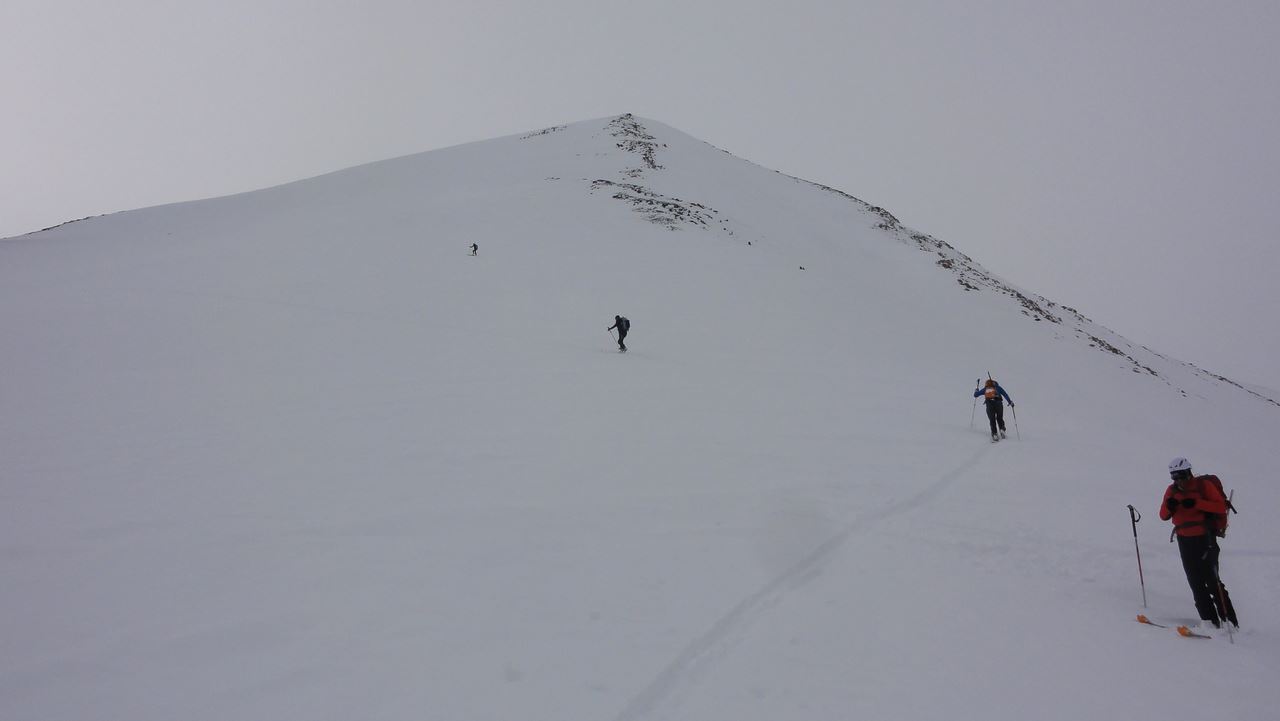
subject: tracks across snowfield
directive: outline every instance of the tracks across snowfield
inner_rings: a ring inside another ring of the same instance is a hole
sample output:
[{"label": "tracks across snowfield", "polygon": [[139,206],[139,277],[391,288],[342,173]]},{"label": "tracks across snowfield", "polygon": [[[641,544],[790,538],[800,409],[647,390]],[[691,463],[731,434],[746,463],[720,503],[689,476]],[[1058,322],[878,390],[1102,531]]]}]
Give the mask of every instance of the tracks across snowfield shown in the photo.
[{"label": "tracks across snowfield", "polygon": [[980,450],[914,495],[877,510],[860,514],[839,532],[768,583],[743,599],[711,625],[704,633],[694,639],[639,692],[635,695],[615,718],[619,721],[633,721],[650,718],[661,718],[665,712],[678,707],[680,700],[716,662],[726,654],[733,641],[784,597],[812,580],[852,538],[873,528],[885,520],[908,513],[925,505],[974,468],[991,450],[993,446],[984,444]]}]

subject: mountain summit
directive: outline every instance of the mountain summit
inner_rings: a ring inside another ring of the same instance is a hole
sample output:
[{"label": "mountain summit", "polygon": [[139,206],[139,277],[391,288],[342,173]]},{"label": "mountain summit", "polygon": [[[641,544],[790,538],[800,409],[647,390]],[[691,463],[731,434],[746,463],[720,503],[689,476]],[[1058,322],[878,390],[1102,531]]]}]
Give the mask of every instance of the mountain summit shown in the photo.
[{"label": "mountain summit", "polygon": [[[153,223],[169,221],[165,234],[175,244],[190,245],[189,228],[176,221],[190,212],[209,219],[225,241],[241,238],[263,246],[300,237],[320,242],[339,235],[360,243],[444,242],[451,237],[470,243],[482,238],[495,249],[508,242],[527,242],[545,228],[562,244],[585,239],[601,222],[618,224],[603,232],[624,237],[645,232],[604,209],[609,204],[661,229],[686,232],[685,243],[753,246],[762,255],[790,258],[799,269],[816,270],[867,254],[885,254],[881,245],[890,242],[917,249],[924,254],[907,265],[928,261],[963,291],[1000,296],[1026,320],[1050,323],[1055,338],[1070,338],[1111,356],[1130,371],[1160,379],[1181,392],[1200,383],[1225,385],[1280,407],[1276,398],[1129,342],[1064,305],[1024,290],[996,276],[945,242],[906,227],[890,212],[835,189],[761,168],[658,122],[625,114],[380,162],[253,193],[93,219],[87,226],[61,225],[28,238],[77,237],[120,223],[139,223],[142,236],[155,231]],[[922,289],[893,279],[893,293],[915,293]],[[878,262],[869,268],[874,276],[902,271]],[[588,203],[588,197],[613,201]]]},{"label": "mountain summit", "polygon": [[[951,246],[848,194],[754,165],[660,123],[626,114],[388,160],[255,192],[89,218],[0,243],[0,490],[0,572],[6,578],[0,636],[0,717],[171,719],[756,719],[815,718],[1153,719],[1226,712],[1234,718],[1270,718],[1280,701],[1272,675],[1280,660],[1280,622],[1266,617],[1280,535],[1265,513],[1280,504],[1269,447],[1280,434],[1277,399],[1130,342],[1068,308],[997,277]],[[1157,510],[1175,454],[1221,477],[1239,505],[1221,561],[1244,631],[1234,641],[1187,639],[1132,621],[1185,622],[1195,609]],[[1017,403],[1007,440],[991,444],[971,392],[990,373]],[[1127,504],[1137,507],[1149,609],[1142,609]],[[616,314],[633,322],[624,355],[607,332]]]}]

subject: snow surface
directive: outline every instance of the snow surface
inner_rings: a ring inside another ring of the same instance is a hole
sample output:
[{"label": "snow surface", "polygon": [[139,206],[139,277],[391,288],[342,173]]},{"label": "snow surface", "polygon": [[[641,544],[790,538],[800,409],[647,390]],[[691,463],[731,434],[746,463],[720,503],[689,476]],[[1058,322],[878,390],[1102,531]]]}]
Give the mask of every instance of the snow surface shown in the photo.
[{"label": "snow surface", "polygon": [[[848,196],[750,164],[654,121],[621,116],[386,161],[258,192],[97,217],[0,243],[0,609],[0,718],[17,720],[460,719],[1276,719],[1280,709],[1279,528],[1266,514],[1280,506],[1273,459],[1280,409],[1263,385],[1246,388],[1128,342],[1069,310],[993,277],[959,252]],[[1174,454],[1222,477],[1239,505],[1221,563],[1244,627],[1234,640],[1193,641],[1133,621],[1143,611],[1127,503],[1137,506],[1150,617],[1178,621],[1195,615],[1179,562],[1156,512]],[[991,444],[969,393],[989,370],[1018,402],[1008,441]],[[618,312],[633,320],[629,354],[618,354],[606,329]]]}]

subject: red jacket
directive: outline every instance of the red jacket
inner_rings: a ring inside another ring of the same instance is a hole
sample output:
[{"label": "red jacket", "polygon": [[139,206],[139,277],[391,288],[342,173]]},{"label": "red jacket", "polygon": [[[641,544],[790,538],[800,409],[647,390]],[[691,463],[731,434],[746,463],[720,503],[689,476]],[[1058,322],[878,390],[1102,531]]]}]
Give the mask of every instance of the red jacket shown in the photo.
[{"label": "red jacket", "polygon": [[[1225,516],[1228,510],[1226,500],[1214,484],[1206,480],[1207,476],[1192,477],[1185,490],[1179,490],[1176,484],[1171,484],[1166,490],[1159,512],[1161,520],[1172,520],[1177,534],[1181,536],[1202,536],[1210,529],[1206,524],[1206,514]],[[1168,501],[1171,497],[1179,501],[1175,511],[1171,513],[1168,507]],[[1194,499],[1196,504],[1191,508],[1184,508],[1181,502],[1187,498]]]}]

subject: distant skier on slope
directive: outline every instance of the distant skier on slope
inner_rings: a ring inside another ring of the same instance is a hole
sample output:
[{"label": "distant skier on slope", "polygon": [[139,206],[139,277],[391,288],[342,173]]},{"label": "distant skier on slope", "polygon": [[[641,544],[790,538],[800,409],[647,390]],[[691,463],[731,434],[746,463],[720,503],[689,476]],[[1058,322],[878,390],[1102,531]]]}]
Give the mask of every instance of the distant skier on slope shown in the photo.
[{"label": "distant skier on slope", "polygon": [[473,242],[470,247],[472,256],[477,256],[478,248],[478,243]]},{"label": "distant skier on slope", "polygon": [[976,388],[972,396],[976,398],[980,396],[984,398],[985,411],[989,420],[992,442],[996,442],[1002,438],[1006,437],[1006,428],[1003,416],[1003,400],[1008,400],[1011,408],[1015,405],[1003,388],[995,381],[989,378],[983,387]]},{"label": "distant skier on slope", "polygon": [[1192,591],[1197,612],[1204,623],[1220,629],[1222,618],[1238,628],[1239,624],[1229,595],[1218,574],[1219,545],[1216,538],[1225,531],[1228,503],[1221,490],[1221,481],[1211,475],[1195,476],[1187,459],[1179,456],[1169,463],[1169,472],[1173,482],[1166,489],[1160,511],[1160,519],[1172,521],[1185,574]]},{"label": "distant skier on slope", "polygon": [[615,319],[615,324],[607,329],[611,331],[616,328],[618,332],[617,340],[620,352],[626,352],[625,338],[629,331],[630,325],[630,321],[626,318],[616,314]]}]

